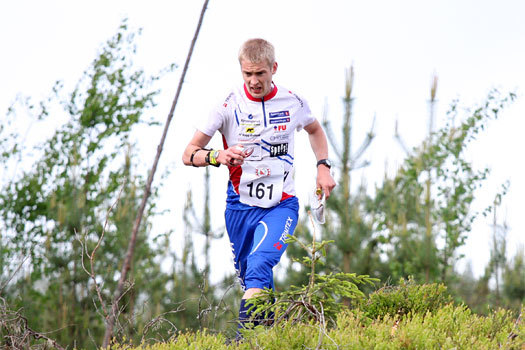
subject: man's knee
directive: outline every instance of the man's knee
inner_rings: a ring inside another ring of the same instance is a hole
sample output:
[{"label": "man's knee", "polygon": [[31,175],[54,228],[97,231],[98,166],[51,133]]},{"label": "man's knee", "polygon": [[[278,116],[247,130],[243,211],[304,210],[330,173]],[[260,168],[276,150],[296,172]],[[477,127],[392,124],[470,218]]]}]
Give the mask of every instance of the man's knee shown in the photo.
[{"label": "man's knee", "polygon": [[255,296],[263,290],[260,288],[248,288],[245,292],[242,298],[243,299],[249,299]]},{"label": "man's knee", "polygon": [[266,288],[270,288],[273,284],[273,275],[272,268],[276,265],[277,261],[272,261],[274,260],[266,256],[258,256],[257,255],[248,260],[247,267],[245,278],[245,284],[247,289],[253,288],[257,288],[261,289]]},{"label": "man's knee", "polygon": [[247,260],[247,274],[262,275],[270,275],[272,270],[274,266],[276,266],[280,259],[280,255],[274,254],[255,253],[250,256]]}]

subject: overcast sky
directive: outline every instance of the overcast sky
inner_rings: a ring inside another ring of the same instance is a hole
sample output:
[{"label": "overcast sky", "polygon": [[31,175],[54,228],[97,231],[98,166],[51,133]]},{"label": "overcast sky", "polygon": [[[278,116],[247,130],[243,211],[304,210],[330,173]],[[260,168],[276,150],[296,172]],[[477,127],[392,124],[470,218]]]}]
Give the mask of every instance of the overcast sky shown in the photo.
[{"label": "overcast sky", "polygon": [[[299,93],[308,100],[314,113],[320,118],[327,103],[329,117],[335,125],[340,121],[345,69],[353,64],[355,72],[354,97],[354,149],[359,145],[376,115],[375,139],[365,156],[373,165],[354,174],[354,184],[365,180],[371,188],[383,178],[386,169],[391,175],[403,158],[404,152],[393,137],[395,121],[399,121],[399,131],[408,147],[416,146],[426,136],[429,92],[432,74],[438,74],[437,126],[443,125],[448,106],[455,97],[466,107],[481,102],[491,88],[517,92],[518,100],[494,121],[472,146],[468,156],[478,169],[488,165],[492,170],[490,178],[478,194],[474,209],[481,210],[490,204],[501,183],[509,179],[511,186],[500,210],[500,219],[508,224],[509,250],[513,253],[517,246],[525,243],[525,225],[522,220],[524,187],[523,152],[525,148],[524,128],[525,40],[524,2],[516,0],[420,1],[289,1],[211,0],[175,115],[161,163],[161,172],[170,168],[161,197],[162,206],[173,211],[158,221],[158,231],[174,227],[174,241],[182,239],[181,210],[188,187],[193,187],[197,201],[202,197],[203,169],[182,167],[181,154],[193,132],[195,118],[205,117],[213,106],[224,98],[231,87],[242,82],[236,57],[240,44],[250,37],[264,37],[275,45],[279,69],[273,80]],[[175,61],[182,68],[202,5],[202,1],[57,1],[19,0],[0,3],[0,118],[19,92],[37,99],[47,96],[55,80],[63,80],[67,89],[74,86],[103,43],[114,34],[124,17],[132,28],[144,28],[139,40],[136,63],[152,73]],[[490,219],[479,218],[464,250],[476,273],[482,273],[488,260],[491,232]],[[296,187],[300,199],[304,204],[315,183],[315,159],[303,134],[298,138],[297,171],[301,175]],[[222,227],[225,193],[226,169],[212,169],[214,227]],[[158,107],[151,114],[163,124],[168,113],[181,69],[164,79]],[[140,140],[145,174],[155,153],[161,129],[157,127]],[[215,244],[213,258],[226,262],[220,271],[231,271],[225,254],[229,248],[227,240]],[[217,137],[211,141],[215,148],[221,147]],[[54,116],[57,126],[63,119]],[[31,130],[36,135],[42,130]]]}]

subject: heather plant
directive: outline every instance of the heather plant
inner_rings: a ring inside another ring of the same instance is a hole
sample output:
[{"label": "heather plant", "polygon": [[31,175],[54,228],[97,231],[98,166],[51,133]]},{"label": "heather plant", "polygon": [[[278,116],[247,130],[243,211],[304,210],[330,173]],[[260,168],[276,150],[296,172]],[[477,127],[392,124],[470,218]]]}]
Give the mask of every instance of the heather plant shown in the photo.
[{"label": "heather plant", "polygon": [[381,319],[388,316],[390,317],[420,314],[425,314],[428,312],[433,312],[452,302],[452,298],[447,291],[447,287],[443,284],[431,283],[433,284],[416,284],[412,278],[407,279],[400,279],[399,284],[395,286],[385,286],[370,294],[366,300],[360,300],[359,309],[367,318],[374,319]]},{"label": "heather plant", "polygon": [[[328,329],[322,339],[315,336],[319,331],[319,325],[311,321],[298,324],[286,321],[277,326],[265,329],[261,327],[246,333],[243,341],[226,344],[226,338],[221,334],[212,334],[206,331],[188,332],[178,332],[170,342],[143,346],[136,349],[157,350],[208,349],[212,350],[227,349],[263,349],[267,350],[300,349],[444,349],[468,350],[475,349],[523,349],[525,345],[525,324],[511,312],[501,309],[493,312],[487,316],[475,315],[467,307],[448,304],[431,312],[408,315],[385,316],[370,323],[365,322],[364,310],[344,310],[338,313],[335,327]],[[125,345],[114,345],[112,350],[135,349]]]},{"label": "heather plant", "polygon": [[[224,333],[214,333],[205,329],[197,331],[178,331],[166,342],[148,345],[142,344],[139,349],[162,350],[197,349],[392,349],[515,349],[522,349],[525,345],[525,326],[522,320],[524,306],[518,317],[512,311],[503,309],[494,310],[487,315],[476,315],[466,305],[454,305],[445,285],[436,283],[419,285],[411,277],[407,280],[401,279],[397,286],[385,286],[366,297],[357,287],[367,284],[373,285],[377,280],[369,277],[352,274],[337,273],[319,274],[315,267],[323,263],[325,251],[331,241],[315,241],[315,228],[312,242],[306,245],[298,236],[288,237],[288,242],[297,244],[306,252],[306,256],[297,261],[309,267],[308,284],[281,292],[266,290],[253,300],[252,317],[256,318],[267,317],[274,313],[274,321],[270,327],[259,326],[243,331],[243,340],[230,342]],[[129,343],[112,346],[114,350],[133,349]],[[348,308],[341,302],[343,298],[350,298],[353,307]]]}]

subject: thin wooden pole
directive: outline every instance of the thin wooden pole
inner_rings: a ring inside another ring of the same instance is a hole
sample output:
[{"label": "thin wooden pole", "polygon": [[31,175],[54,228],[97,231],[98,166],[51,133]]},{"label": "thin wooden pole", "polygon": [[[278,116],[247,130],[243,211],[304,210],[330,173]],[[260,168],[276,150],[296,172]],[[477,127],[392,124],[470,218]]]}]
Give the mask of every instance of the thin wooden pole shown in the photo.
[{"label": "thin wooden pole", "polygon": [[141,223],[146,205],[151,193],[151,188],[153,180],[163,148],[169,127],[173,117],[174,113],[180,94],[184,80],[195,45],[200,31],[204,16],[209,0],[205,0],[202,8],[197,27],[194,34],[181,76],[177,90],[169,113],[165,125],[164,130],[157,148],[157,152],[151,170],[149,174],[141,204],[137,213],[127,251],[118,284],[113,297],[110,314],[106,316],[106,328],[102,347],[106,349],[110,344],[118,311],[118,301],[122,298],[124,291],[124,286],[133,258],[138,231]]}]

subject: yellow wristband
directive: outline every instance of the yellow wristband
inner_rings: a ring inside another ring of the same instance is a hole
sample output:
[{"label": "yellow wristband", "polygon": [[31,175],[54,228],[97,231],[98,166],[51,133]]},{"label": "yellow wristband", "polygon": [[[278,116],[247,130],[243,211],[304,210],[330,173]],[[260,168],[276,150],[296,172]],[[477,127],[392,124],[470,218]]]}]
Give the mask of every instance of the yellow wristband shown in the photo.
[{"label": "yellow wristband", "polygon": [[217,150],[213,150],[210,152],[209,161],[210,165],[218,167],[219,165],[220,167],[220,163],[218,163],[217,159],[220,153],[221,152]]}]

